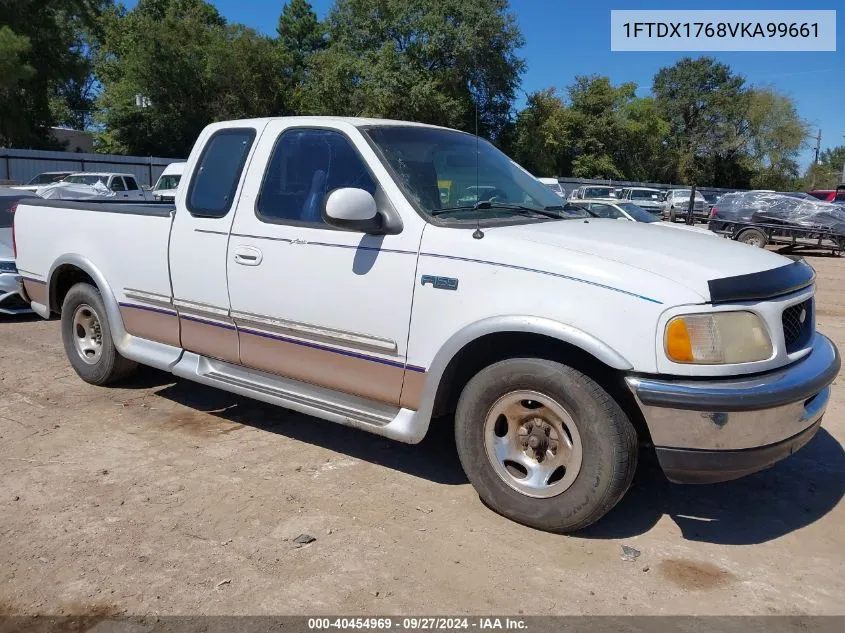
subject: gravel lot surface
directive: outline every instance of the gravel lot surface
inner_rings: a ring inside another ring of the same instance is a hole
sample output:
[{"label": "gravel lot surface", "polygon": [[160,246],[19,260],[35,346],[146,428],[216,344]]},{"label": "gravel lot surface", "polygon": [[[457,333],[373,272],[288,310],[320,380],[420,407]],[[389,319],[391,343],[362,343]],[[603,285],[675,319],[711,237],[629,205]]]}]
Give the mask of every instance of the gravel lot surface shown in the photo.
[{"label": "gravel lot surface", "polygon": [[[709,486],[669,485],[652,462],[643,463],[630,493],[614,511],[584,534],[561,536],[538,532],[503,519],[482,505],[461,470],[449,427],[440,424],[420,446],[408,446],[231,395],[148,369],[120,388],[97,388],[81,382],[65,359],[57,321],[0,318],[0,614],[534,614],[845,614],[845,452],[845,383],[836,387],[821,431],[803,450],[770,470],[731,483]],[[818,328],[845,350],[845,259],[807,256],[818,272]],[[622,560],[622,545],[641,551],[634,561]],[[317,539],[305,545],[295,542],[303,533]]]}]

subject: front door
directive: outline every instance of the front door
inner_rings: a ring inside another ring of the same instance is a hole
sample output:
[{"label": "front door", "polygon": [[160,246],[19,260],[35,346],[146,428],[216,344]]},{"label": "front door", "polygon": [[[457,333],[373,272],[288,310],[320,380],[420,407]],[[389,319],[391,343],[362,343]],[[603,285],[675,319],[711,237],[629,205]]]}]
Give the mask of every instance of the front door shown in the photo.
[{"label": "front door", "polygon": [[373,236],[351,231],[336,230],[323,222],[320,212],[327,193],[341,187],[357,187],[373,193],[380,208],[391,203],[378,178],[361,155],[377,158],[360,133],[349,125],[341,129],[291,127],[287,121],[269,122],[251,163],[268,166],[265,173],[249,172],[245,188],[259,195],[241,199],[232,229],[227,260],[231,313],[238,329],[242,365],[382,402],[398,404],[402,390],[416,262],[422,228],[419,224],[406,225],[398,235]]}]

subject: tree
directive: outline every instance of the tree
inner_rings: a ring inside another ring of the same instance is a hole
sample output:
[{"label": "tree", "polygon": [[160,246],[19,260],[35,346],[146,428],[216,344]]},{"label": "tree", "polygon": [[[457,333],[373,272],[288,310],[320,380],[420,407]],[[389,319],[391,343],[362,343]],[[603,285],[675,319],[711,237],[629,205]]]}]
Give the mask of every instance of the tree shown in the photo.
[{"label": "tree", "polygon": [[327,19],[328,47],[310,56],[306,81],[301,89],[299,102],[303,111],[316,114],[337,114],[379,116],[434,123],[474,132],[477,106],[478,129],[481,134],[495,138],[502,133],[511,119],[512,105],[524,65],[515,52],[524,42],[506,0],[422,0],[413,4],[402,0],[337,0]]},{"label": "tree", "polygon": [[571,173],[573,154],[570,133],[572,128],[570,112],[553,87],[533,93],[528,96],[526,107],[517,114],[512,141],[509,149],[516,161],[533,173],[539,176],[553,176]]},{"label": "tree", "polygon": [[53,0],[49,1],[7,0],[0,2],[0,75],[0,144],[36,148],[52,148],[57,144],[49,138],[49,127],[64,123],[80,128],[88,122],[94,97],[91,52],[95,49],[98,35],[98,19],[104,9],[111,4],[111,0]]},{"label": "tree", "polygon": [[578,77],[568,89],[569,105],[552,89],[537,92],[529,96],[526,107],[517,115],[512,150],[516,160],[538,175],[570,175],[593,178],[648,180],[658,178],[664,168],[663,147],[669,124],[660,118],[653,99],[636,97],[636,85],[631,83],[614,86],[606,76]]},{"label": "tree", "polygon": [[301,75],[310,56],[326,46],[325,29],[318,19],[310,3],[306,0],[290,0],[283,8],[277,28],[278,39],[279,45],[291,64],[294,74],[300,74],[297,78],[301,80]]},{"label": "tree", "polygon": [[734,74],[728,66],[709,57],[694,59],[686,57],[670,67],[660,69],[654,77],[652,88],[659,114],[669,123],[666,151],[672,167],[668,176],[672,182],[704,184],[711,183],[723,186],[742,186],[742,180],[747,177],[742,167],[745,138],[747,133],[745,114],[748,108],[748,100],[744,78]]},{"label": "tree", "polygon": [[747,129],[748,140],[746,150],[753,166],[754,174],[751,179],[752,188],[783,190],[794,188],[795,181],[799,175],[798,157],[808,135],[808,125],[798,115],[796,105],[789,97],[782,95],[771,89],[751,89],[748,94]]},{"label": "tree", "polygon": [[818,163],[811,164],[804,177],[804,187],[811,189],[830,189],[834,188],[840,184],[845,184],[845,177],[843,177],[843,164],[845,164],[845,144],[831,148],[825,149],[820,153]]},{"label": "tree", "polygon": [[98,121],[102,128],[97,137],[98,149],[107,152],[185,157],[204,126],[217,120],[281,114],[285,111],[281,55],[273,40],[241,25],[228,25],[213,6],[202,0],[141,0],[131,12],[116,8],[104,18],[104,38],[97,65],[98,75],[103,84]]}]

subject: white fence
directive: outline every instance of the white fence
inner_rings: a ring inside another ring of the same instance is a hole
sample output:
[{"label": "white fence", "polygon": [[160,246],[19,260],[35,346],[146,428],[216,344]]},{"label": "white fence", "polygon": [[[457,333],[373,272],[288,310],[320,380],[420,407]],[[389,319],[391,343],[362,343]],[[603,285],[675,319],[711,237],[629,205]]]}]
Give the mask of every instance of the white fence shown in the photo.
[{"label": "white fence", "polygon": [[185,159],[153,157],[146,157],[53,151],[0,148],[0,184],[21,184],[26,183],[39,173],[54,171],[84,171],[117,172],[133,174],[141,185],[153,185],[167,164]]}]

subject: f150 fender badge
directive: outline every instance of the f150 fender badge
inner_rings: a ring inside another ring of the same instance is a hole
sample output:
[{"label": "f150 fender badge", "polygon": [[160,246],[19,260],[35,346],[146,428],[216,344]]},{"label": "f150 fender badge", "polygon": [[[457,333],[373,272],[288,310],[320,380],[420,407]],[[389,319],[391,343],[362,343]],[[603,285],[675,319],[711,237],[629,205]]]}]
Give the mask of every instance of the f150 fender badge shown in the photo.
[{"label": "f150 fender badge", "polygon": [[438,289],[453,290],[457,290],[458,286],[458,279],[452,278],[428,275],[423,275],[421,278],[421,285],[431,284],[433,288]]}]

